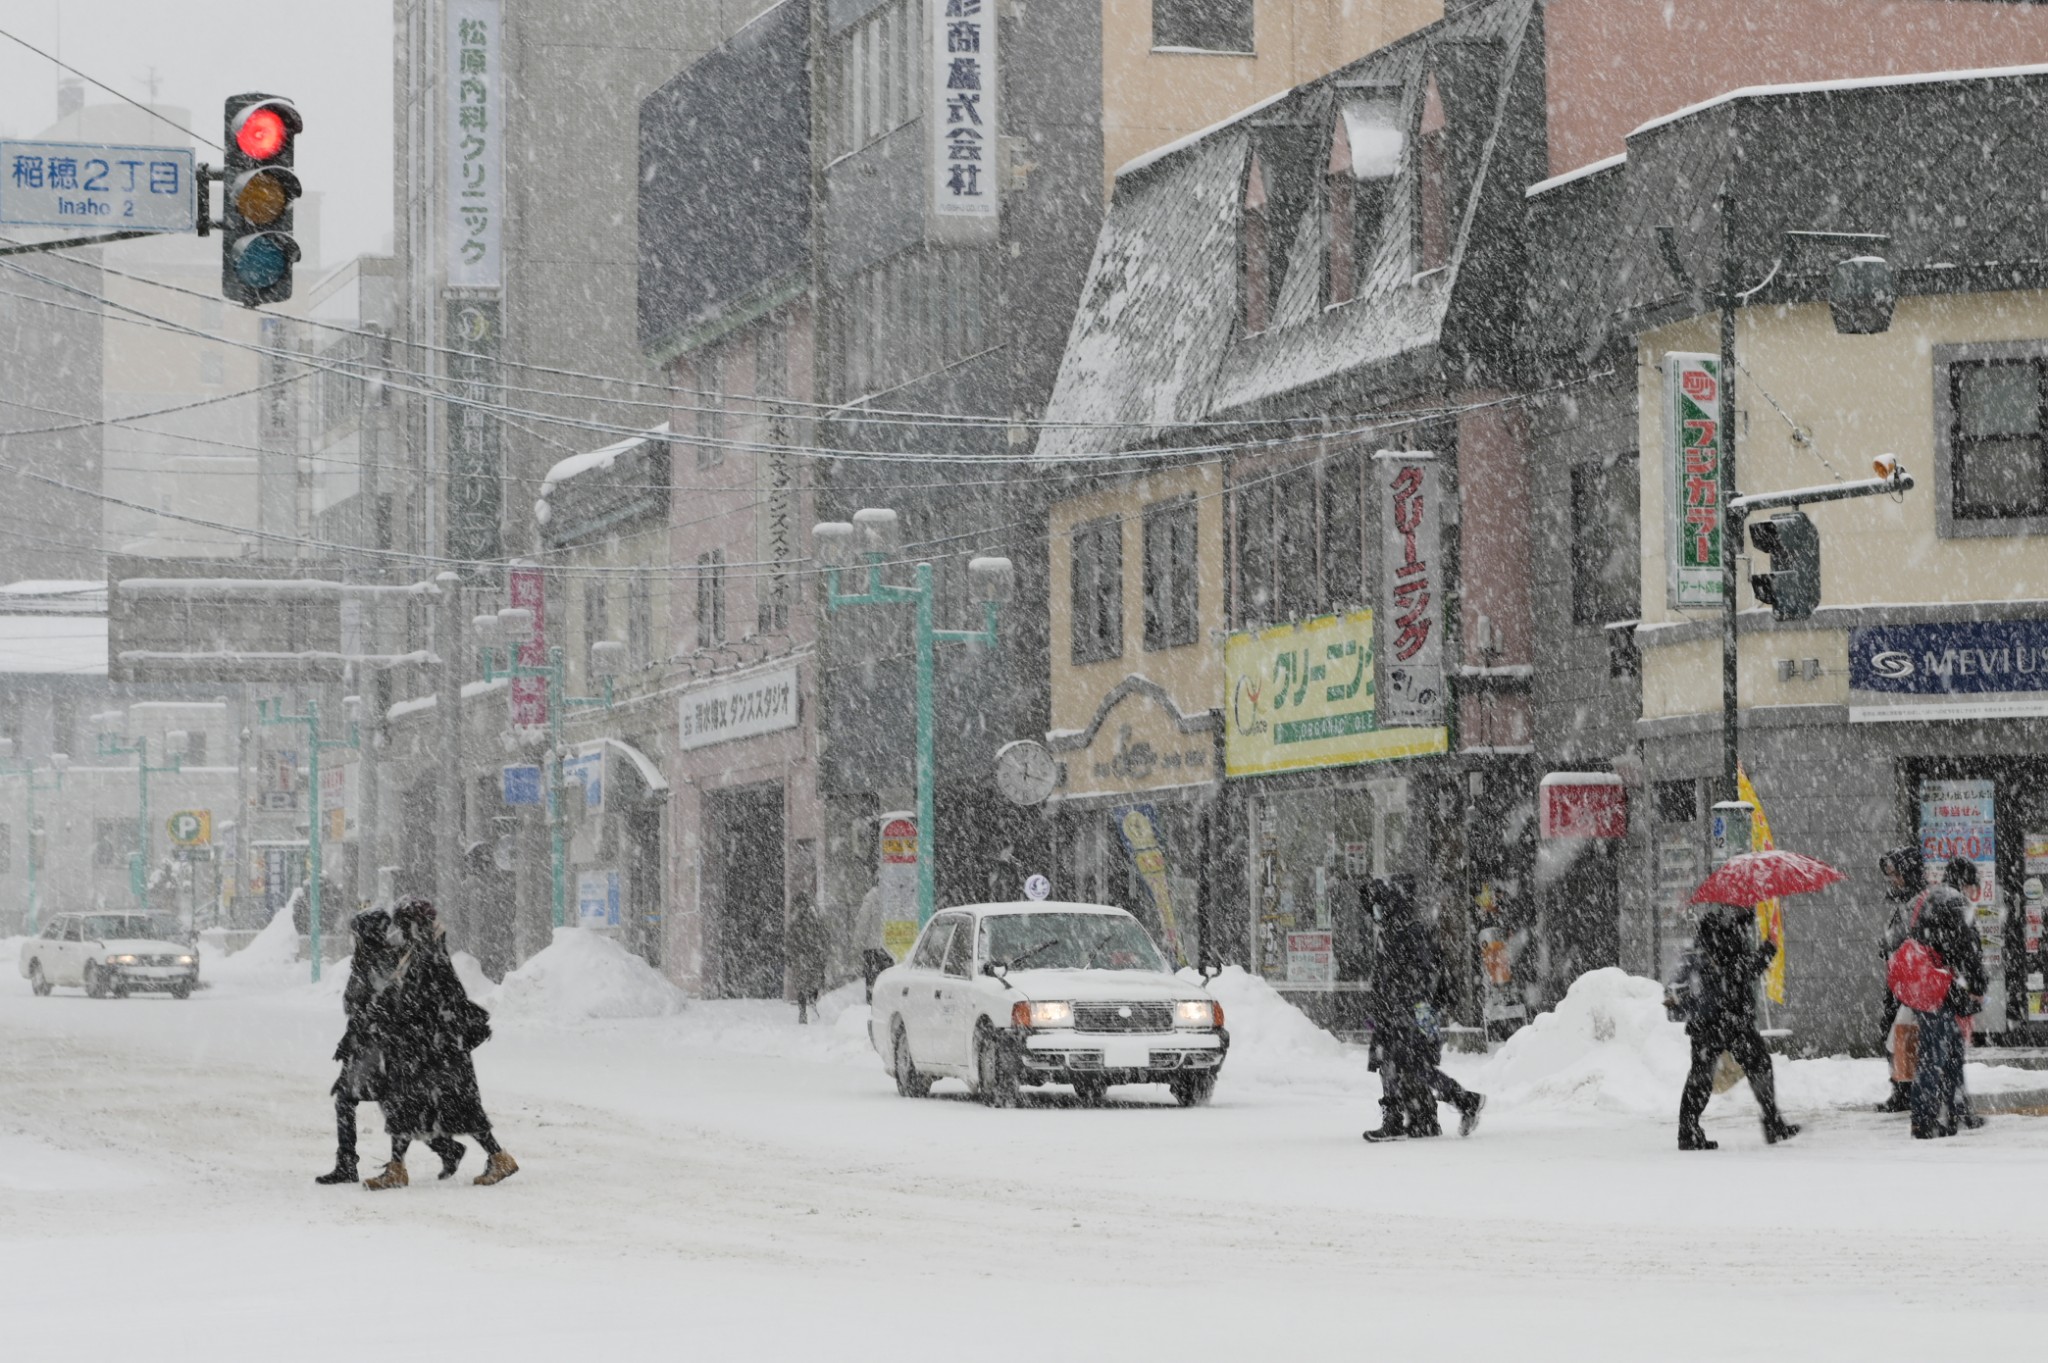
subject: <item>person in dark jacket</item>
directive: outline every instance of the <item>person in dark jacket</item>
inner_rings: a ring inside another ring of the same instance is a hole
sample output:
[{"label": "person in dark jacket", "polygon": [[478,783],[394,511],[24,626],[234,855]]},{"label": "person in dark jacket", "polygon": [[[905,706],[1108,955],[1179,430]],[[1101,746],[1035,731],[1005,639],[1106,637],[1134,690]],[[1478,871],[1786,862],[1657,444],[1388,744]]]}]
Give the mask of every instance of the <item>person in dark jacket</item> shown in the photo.
[{"label": "person in dark jacket", "polygon": [[1954,980],[1939,1009],[1920,1013],[1920,1056],[1911,1091],[1912,1136],[1918,1140],[1954,1136],[1960,1124],[1973,1124],[1963,1086],[1964,1044],[1959,1019],[1977,1013],[1989,984],[1979,935],[1973,923],[1967,892],[1979,883],[1976,865],[1960,855],[1946,863],[1941,886],[1930,891],[1910,935],[1939,954]]},{"label": "person in dark jacket", "polygon": [[1367,1009],[1373,1029],[1373,1056],[1382,1079],[1382,1125],[1363,1134],[1368,1142],[1441,1135],[1436,1103],[1447,1103],[1461,1112],[1460,1136],[1470,1136],[1477,1127],[1485,1097],[1465,1090],[1440,1069],[1442,1042],[1436,1016],[1447,1002],[1447,987],[1437,929],[1419,913],[1406,877],[1364,886],[1360,893],[1377,922]]},{"label": "person in dark jacket", "polygon": [[797,895],[794,901],[787,927],[787,949],[790,977],[799,1012],[798,1023],[806,1024],[824,988],[832,944],[829,930],[807,896]]},{"label": "person in dark jacket", "polygon": [[[1878,867],[1888,882],[1884,897],[1889,909],[1885,930],[1880,940],[1880,959],[1887,964],[1909,935],[1912,907],[1926,886],[1923,853],[1917,844],[1907,844],[1882,855]],[[1916,1044],[1918,1038],[1894,1033],[1901,1005],[1886,986],[1881,1031],[1881,1045],[1891,1049],[1894,1057],[1890,1096],[1876,1110],[1881,1113],[1902,1113],[1908,1111],[1912,1056],[1903,1049]]]},{"label": "person in dark jacket", "polygon": [[415,899],[401,904],[393,917],[402,943],[390,986],[380,995],[373,1011],[385,1041],[385,1093],[381,1104],[393,1149],[383,1174],[364,1184],[375,1191],[408,1185],[404,1156],[412,1139],[436,1140],[469,1133],[489,1156],[486,1169],[473,1183],[491,1186],[518,1172],[516,1161],[497,1143],[481,1101],[471,1051],[491,1036],[486,1012],[469,998],[456,975],[431,903]]},{"label": "person in dark jacket", "polygon": [[[375,1023],[375,1002],[389,986],[400,955],[390,914],[377,908],[357,913],[350,924],[353,942],[349,977],[342,996],[347,1028],[332,1057],[343,1066],[331,1090],[335,1100],[337,1155],[335,1169],[314,1179],[323,1186],[355,1182],[358,1178],[356,1106],[360,1103],[379,1101],[384,1093],[384,1040]],[[452,1138],[440,1137],[430,1144],[443,1161],[442,1178],[454,1176],[465,1148]]]},{"label": "person in dark jacket", "polygon": [[1702,912],[1694,948],[1695,979],[1687,1011],[1686,1025],[1690,1041],[1691,1061],[1680,1103],[1678,1147],[1685,1151],[1717,1149],[1717,1143],[1707,1139],[1700,1122],[1712,1090],[1713,1073],[1722,1053],[1729,1053],[1744,1070],[1761,1113],[1765,1140],[1774,1144],[1797,1135],[1800,1128],[1785,1121],[1777,1106],[1771,1057],[1756,1024],[1755,981],[1776,956],[1776,944],[1755,942],[1753,910],[1725,905],[1710,905]]}]

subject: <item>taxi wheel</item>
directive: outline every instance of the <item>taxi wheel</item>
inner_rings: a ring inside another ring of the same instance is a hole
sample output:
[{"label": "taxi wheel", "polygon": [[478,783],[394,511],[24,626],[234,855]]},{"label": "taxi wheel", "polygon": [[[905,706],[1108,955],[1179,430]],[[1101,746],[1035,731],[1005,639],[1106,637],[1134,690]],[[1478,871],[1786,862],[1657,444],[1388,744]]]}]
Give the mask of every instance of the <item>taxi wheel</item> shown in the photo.
[{"label": "taxi wheel", "polygon": [[1017,1059],[1000,1046],[992,1029],[985,1026],[978,1030],[976,1048],[977,1094],[985,1105],[994,1108],[1015,1108],[1020,1102]]},{"label": "taxi wheel", "polygon": [[894,1029],[893,1038],[893,1071],[898,1095],[907,1098],[920,1098],[928,1096],[933,1082],[931,1078],[918,1072],[912,1059],[905,1030],[899,1020]]},{"label": "taxi wheel", "polygon": [[172,998],[178,1000],[184,1000],[189,998],[193,989],[189,982],[179,982],[172,984],[169,988],[169,992]]},{"label": "taxi wheel", "polygon": [[1170,1089],[1177,1103],[1183,1107],[1205,1106],[1210,1102],[1214,1093],[1217,1077],[1215,1071],[1205,1071],[1176,1076],[1170,1080]]},{"label": "taxi wheel", "polygon": [[1101,1107],[1105,1102],[1108,1085],[1105,1081],[1098,1079],[1076,1079],[1073,1083],[1076,1098],[1081,1105],[1087,1107]]},{"label": "taxi wheel", "polygon": [[36,996],[49,996],[52,992],[53,986],[44,974],[39,959],[30,963],[29,977],[32,993]]},{"label": "taxi wheel", "polygon": [[88,962],[83,973],[83,987],[87,997],[95,999],[105,998],[107,993],[102,970],[97,966]]}]

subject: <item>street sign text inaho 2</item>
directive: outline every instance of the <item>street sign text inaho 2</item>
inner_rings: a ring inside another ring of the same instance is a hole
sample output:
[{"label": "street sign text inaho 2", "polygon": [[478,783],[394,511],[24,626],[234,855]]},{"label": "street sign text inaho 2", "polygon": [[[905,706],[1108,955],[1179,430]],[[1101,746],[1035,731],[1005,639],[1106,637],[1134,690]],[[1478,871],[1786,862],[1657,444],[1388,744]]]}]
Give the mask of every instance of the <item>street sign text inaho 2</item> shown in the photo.
[{"label": "street sign text inaho 2", "polygon": [[83,227],[174,233],[194,232],[197,221],[194,156],[188,148],[0,140],[0,225],[63,228]]}]

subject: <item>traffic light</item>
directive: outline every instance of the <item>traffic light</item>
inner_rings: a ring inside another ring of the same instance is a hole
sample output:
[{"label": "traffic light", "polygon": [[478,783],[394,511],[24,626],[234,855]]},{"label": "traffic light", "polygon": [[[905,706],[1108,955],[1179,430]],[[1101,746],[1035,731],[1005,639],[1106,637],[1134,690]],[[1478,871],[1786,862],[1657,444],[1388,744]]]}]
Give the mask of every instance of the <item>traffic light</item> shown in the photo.
[{"label": "traffic light", "polygon": [[1774,617],[1780,620],[1806,620],[1819,605],[1821,593],[1821,547],[1817,528],[1802,511],[1779,513],[1750,525],[1750,536],[1757,549],[1771,558],[1771,572],[1751,574],[1750,581],[1756,599],[1772,607]]},{"label": "traffic light", "polygon": [[295,141],[304,124],[290,100],[253,92],[230,97],[225,101],[222,236],[224,297],[248,307],[288,300],[293,294],[293,267],[301,251],[293,236],[293,203],[303,192],[293,167]]}]

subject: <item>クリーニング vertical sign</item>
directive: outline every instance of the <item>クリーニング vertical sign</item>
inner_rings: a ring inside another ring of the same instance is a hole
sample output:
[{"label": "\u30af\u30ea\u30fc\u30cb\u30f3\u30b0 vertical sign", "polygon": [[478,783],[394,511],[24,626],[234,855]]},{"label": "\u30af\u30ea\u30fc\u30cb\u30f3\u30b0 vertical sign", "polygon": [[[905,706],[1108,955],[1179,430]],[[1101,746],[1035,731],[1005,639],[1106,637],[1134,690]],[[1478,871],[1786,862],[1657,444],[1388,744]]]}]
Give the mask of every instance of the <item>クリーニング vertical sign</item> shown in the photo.
[{"label": "\u30af\u30ea\u30fc\u30cb\u30f3\u30b0 vertical sign", "polygon": [[1378,607],[1383,641],[1379,667],[1378,720],[1385,727],[1434,726],[1444,724],[1443,635],[1443,571],[1441,563],[1440,473],[1432,454],[1421,452],[1381,451],[1375,455],[1380,492],[1381,571]]},{"label": "\u30af\u30ea\u30fc\u30cb\u30f3\u30b0 vertical sign", "polygon": [[1725,445],[1718,419],[1719,359],[1706,354],[1672,353],[1665,356],[1663,407],[1666,441],[1668,605],[1675,610],[1717,608],[1722,604],[1724,549],[1720,481]]}]

